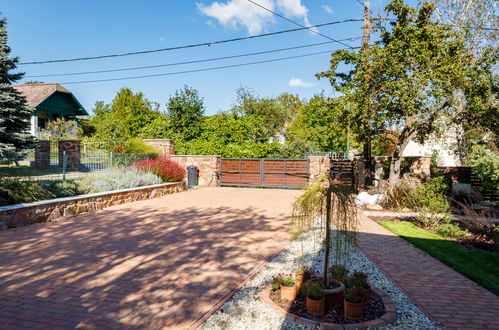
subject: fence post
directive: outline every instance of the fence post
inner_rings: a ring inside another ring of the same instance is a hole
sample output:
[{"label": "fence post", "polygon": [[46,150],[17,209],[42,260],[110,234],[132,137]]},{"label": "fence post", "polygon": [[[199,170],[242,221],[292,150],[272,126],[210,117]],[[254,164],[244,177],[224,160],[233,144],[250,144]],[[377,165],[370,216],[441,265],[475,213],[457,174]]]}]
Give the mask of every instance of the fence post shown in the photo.
[{"label": "fence post", "polygon": [[64,181],[66,180],[66,176],[67,162],[67,155],[66,151],[63,151],[63,180]]}]

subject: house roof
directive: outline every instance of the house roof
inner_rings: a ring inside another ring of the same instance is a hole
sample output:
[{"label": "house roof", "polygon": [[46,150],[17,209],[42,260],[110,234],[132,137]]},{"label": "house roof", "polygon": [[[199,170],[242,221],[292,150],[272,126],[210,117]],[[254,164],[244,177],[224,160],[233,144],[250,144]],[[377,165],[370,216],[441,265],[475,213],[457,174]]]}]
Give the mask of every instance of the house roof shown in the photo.
[{"label": "house roof", "polygon": [[48,100],[52,94],[64,94],[68,96],[72,101],[74,105],[77,110],[77,115],[89,115],[86,111],[76,98],[72,93],[72,92],[61,85],[57,83],[34,83],[32,84],[28,84],[16,85],[12,86],[17,89],[26,99],[26,103],[30,106],[35,107],[41,106],[40,105],[45,102],[45,104],[50,101]]},{"label": "house roof", "polygon": [[52,94],[57,91],[72,93],[67,89],[57,83],[36,83],[32,84],[14,85],[13,87],[17,89],[26,99],[27,105],[35,107],[38,105]]}]

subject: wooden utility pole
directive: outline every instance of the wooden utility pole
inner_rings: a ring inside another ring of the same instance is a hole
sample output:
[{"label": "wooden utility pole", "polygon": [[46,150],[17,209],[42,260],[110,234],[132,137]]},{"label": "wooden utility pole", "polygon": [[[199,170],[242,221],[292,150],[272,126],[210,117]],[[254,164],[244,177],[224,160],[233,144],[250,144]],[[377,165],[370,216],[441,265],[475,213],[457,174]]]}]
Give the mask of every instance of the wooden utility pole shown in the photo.
[{"label": "wooden utility pole", "polygon": [[[365,182],[366,186],[371,186],[373,182],[373,177],[374,171],[372,162],[371,145],[370,127],[369,120],[371,115],[370,106],[370,97],[366,92],[367,102],[366,116],[364,126],[366,136],[364,144],[364,162]],[[370,24],[371,26],[370,17],[370,4],[367,0],[364,4],[364,15],[363,38],[363,45],[364,53],[367,54],[369,46],[370,38]],[[367,88],[369,84],[367,80],[370,78],[367,74],[364,78],[365,80],[365,88]],[[364,65],[369,65],[367,59],[367,55],[364,58]]]}]

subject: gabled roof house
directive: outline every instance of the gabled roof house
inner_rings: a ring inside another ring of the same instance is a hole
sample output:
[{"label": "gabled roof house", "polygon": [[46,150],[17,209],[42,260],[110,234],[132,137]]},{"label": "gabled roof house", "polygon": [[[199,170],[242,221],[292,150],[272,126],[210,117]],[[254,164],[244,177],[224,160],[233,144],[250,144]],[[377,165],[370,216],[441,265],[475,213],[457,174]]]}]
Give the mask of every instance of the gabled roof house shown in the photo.
[{"label": "gabled roof house", "polygon": [[57,83],[31,83],[27,84],[17,85],[14,86],[26,99],[28,105],[35,108],[31,121],[31,134],[37,137],[42,135],[41,129],[45,129],[49,121],[54,120],[58,118],[62,118],[66,120],[72,120],[81,116],[88,116],[87,112],[70,90]]}]

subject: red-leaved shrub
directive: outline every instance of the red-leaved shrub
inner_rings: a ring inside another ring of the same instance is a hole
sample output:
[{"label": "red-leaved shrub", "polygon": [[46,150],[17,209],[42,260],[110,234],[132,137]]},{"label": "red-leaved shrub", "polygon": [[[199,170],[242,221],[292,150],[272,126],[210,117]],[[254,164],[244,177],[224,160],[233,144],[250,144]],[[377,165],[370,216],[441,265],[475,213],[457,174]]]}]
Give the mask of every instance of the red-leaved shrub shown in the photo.
[{"label": "red-leaved shrub", "polygon": [[134,163],[132,167],[136,168],[142,171],[149,172],[153,173],[159,177],[165,182],[176,182],[181,181],[184,179],[186,172],[182,167],[175,162],[167,159],[155,158],[157,159],[153,159],[145,160]]}]

